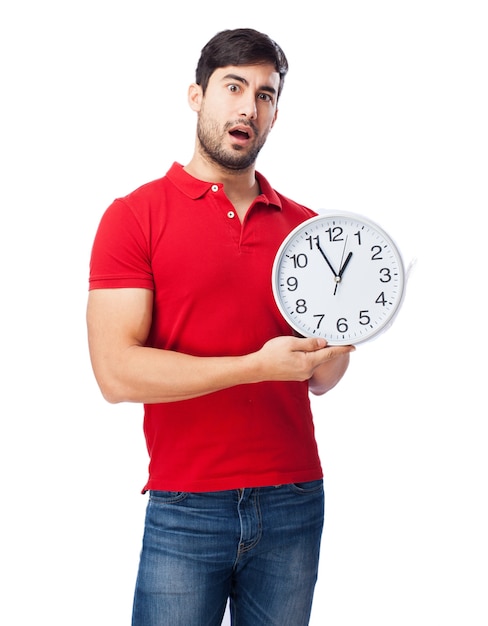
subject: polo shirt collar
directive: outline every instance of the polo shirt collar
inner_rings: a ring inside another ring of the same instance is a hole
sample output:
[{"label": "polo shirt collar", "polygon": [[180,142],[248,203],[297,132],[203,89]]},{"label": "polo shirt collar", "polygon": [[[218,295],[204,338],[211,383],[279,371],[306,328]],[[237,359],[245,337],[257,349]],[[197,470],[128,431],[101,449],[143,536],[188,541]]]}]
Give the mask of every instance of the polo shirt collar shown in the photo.
[{"label": "polo shirt collar", "polygon": [[[168,178],[179,190],[190,198],[195,200],[205,195],[215,183],[196,179],[184,170],[181,164],[174,162],[166,174]],[[258,197],[261,202],[280,210],[282,209],[281,199],[276,192],[271,186],[265,177],[256,171],[256,177],[260,185],[261,193]]]}]

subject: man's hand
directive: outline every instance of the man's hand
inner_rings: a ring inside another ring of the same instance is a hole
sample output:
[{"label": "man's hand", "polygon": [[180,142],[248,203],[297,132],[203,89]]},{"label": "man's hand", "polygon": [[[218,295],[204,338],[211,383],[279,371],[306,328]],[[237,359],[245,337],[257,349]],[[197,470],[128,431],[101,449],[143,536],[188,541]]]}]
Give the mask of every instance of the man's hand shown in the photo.
[{"label": "man's hand", "polygon": [[310,380],[317,372],[317,379],[311,387],[314,393],[323,393],[336,384],[347,368],[349,353],[356,349],[352,346],[328,346],[324,338],[303,338],[284,336],[269,340],[254,356],[258,359],[258,372],[262,380],[301,381]]}]

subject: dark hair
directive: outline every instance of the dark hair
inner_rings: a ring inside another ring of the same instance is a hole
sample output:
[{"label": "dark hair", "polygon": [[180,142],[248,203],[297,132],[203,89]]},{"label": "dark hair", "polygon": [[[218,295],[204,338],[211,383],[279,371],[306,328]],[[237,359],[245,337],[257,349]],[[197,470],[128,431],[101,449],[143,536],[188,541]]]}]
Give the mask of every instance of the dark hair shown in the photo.
[{"label": "dark hair", "polygon": [[280,76],[280,82],[278,92],[278,98],[283,88],[284,79],[288,69],[288,62],[282,48],[268,36],[253,29],[243,29],[225,30],[218,33],[203,47],[196,71],[196,83],[200,85],[204,94],[211,75],[216,69],[232,65],[236,66],[269,63],[273,65]]}]

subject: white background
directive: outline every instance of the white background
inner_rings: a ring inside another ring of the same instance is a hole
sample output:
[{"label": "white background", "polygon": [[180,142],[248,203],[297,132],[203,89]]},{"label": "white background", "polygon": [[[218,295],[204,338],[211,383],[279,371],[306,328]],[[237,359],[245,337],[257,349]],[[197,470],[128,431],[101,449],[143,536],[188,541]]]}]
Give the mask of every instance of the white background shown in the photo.
[{"label": "white background", "polygon": [[164,174],[174,160],[186,163],[192,155],[195,119],[185,100],[202,45],[220,29],[246,26],[265,31],[281,44],[291,62],[277,122],[257,164],[278,190],[316,209],[341,209],[363,213],[381,224],[396,240],[407,262],[417,258],[404,305],[391,331],[355,352],[348,375],[332,393],[314,401],[317,434],[325,471],[326,523],[312,625],[343,626],[486,626],[488,622],[488,479],[486,379],[487,117],[487,22],[481,2],[452,0],[284,2],[180,2],[146,1],[18,2],[3,3],[0,16],[1,76],[1,163],[0,218],[2,290],[0,469],[2,498],[0,564],[2,579],[0,622],[7,625],[128,626],[146,501],[140,493],[147,467],[140,406],[105,404],[92,377],[86,345],[85,314],[89,252],[99,217],[114,198]]}]

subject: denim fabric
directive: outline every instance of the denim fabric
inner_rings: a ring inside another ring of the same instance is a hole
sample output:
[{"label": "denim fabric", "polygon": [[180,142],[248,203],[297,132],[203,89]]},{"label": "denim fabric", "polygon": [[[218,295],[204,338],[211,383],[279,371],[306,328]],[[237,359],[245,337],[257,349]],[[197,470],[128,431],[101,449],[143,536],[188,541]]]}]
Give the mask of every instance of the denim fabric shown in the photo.
[{"label": "denim fabric", "polygon": [[144,536],[134,601],[132,626],[217,626],[221,624],[228,598],[232,623],[236,626],[307,626],[309,620],[317,572],[323,521],[324,498],[322,479],[311,482],[270,487],[205,493],[151,491],[147,507]]}]

